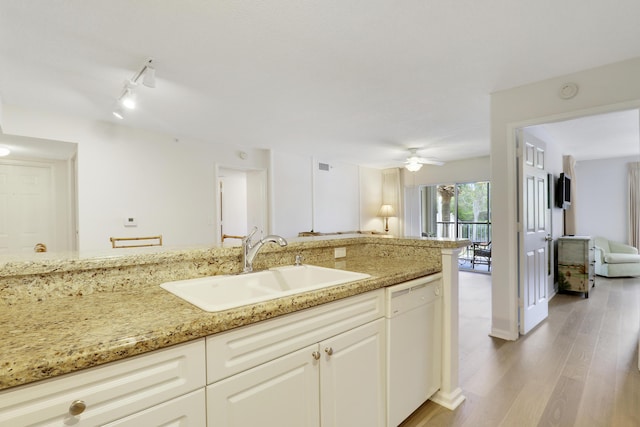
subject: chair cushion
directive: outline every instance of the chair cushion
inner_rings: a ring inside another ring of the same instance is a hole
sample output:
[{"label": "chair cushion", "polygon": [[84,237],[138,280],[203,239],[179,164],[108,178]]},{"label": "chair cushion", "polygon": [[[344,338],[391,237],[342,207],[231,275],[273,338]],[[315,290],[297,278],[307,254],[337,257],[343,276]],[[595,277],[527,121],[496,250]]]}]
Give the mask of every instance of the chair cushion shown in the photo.
[{"label": "chair cushion", "polygon": [[636,263],[640,263],[640,255],[633,254],[619,253],[608,253],[604,255],[604,259],[605,263],[613,264]]}]

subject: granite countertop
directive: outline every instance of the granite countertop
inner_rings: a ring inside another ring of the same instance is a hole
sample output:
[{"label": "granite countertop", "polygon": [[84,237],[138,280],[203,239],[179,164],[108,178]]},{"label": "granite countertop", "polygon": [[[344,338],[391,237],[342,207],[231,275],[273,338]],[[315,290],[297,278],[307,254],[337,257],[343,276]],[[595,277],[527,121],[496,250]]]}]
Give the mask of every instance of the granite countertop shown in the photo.
[{"label": "granite countertop", "polygon": [[313,264],[367,273],[373,276],[368,279],[216,313],[205,312],[157,286],[113,292],[104,292],[9,305],[0,311],[0,334],[2,341],[0,348],[0,390],[106,363],[202,337],[310,307],[438,272],[410,259],[360,257],[336,262],[322,262]]}]

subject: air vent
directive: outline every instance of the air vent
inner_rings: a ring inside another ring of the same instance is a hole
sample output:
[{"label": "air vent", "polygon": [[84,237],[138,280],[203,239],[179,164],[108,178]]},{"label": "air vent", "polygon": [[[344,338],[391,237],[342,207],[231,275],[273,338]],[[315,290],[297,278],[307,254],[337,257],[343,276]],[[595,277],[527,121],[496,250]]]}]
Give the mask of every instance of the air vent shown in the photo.
[{"label": "air vent", "polygon": [[319,170],[324,171],[329,171],[330,167],[330,165],[326,163],[318,163],[318,166]]}]

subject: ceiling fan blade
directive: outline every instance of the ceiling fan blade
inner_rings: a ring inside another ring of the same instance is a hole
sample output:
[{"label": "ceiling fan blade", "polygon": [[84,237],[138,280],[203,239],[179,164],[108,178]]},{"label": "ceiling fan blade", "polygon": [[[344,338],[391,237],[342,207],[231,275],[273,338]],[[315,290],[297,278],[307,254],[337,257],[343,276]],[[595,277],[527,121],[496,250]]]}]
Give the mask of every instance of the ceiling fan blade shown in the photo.
[{"label": "ceiling fan blade", "polygon": [[419,161],[419,163],[424,164],[440,166],[444,165],[445,163],[441,161],[430,159],[421,158]]}]

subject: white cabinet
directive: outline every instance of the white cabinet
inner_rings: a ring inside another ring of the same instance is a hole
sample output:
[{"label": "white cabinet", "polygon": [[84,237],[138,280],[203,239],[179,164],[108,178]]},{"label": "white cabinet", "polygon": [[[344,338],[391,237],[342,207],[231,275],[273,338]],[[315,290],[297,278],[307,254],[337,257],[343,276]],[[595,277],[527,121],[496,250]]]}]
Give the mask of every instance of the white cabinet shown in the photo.
[{"label": "white cabinet", "polygon": [[[77,427],[103,425],[142,411],[146,411],[145,419],[152,419],[161,424],[176,419],[176,414],[160,405],[204,387],[205,358],[204,353],[204,340],[200,339],[192,342],[175,346],[101,366],[0,392],[0,426],[62,426],[73,425]],[[190,396],[181,400],[196,407],[198,398]],[[200,419],[204,420],[204,404],[201,398]],[[199,421],[187,425],[203,426],[204,422]],[[191,414],[194,420],[198,419],[198,414]],[[151,414],[157,408],[159,413]],[[164,419],[162,413],[169,417]]]},{"label": "white cabinet", "polygon": [[318,362],[314,359],[313,354],[317,349],[317,344],[299,350],[230,377],[207,387],[208,426],[279,426],[286,427],[319,426],[319,379],[317,367]]},{"label": "white cabinet", "polygon": [[321,426],[342,426],[346,427],[361,426],[373,427],[385,425],[386,412],[385,407],[385,332],[384,319],[379,319],[319,343],[321,356],[320,375]]},{"label": "white cabinet", "polygon": [[404,389],[388,387],[387,342],[405,340],[408,346],[419,344],[407,338],[407,330],[423,329],[432,345],[426,349],[418,346],[395,360],[415,376],[408,375],[427,395],[440,384],[440,360],[423,363],[421,371],[411,371],[409,364],[423,359],[424,353],[439,354],[441,319],[439,299],[419,314],[413,310],[402,328],[388,331],[385,316],[385,289],[373,291],[318,306],[146,354],[0,392],[0,426],[90,426],[101,425],[125,427],[157,425],[228,427],[253,426],[330,427],[387,426],[387,398],[391,392],[398,401],[403,401]]},{"label": "white cabinet", "polygon": [[207,338],[208,378],[213,381],[207,388],[208,426],[233,427],[248,425],[277,426],[363,426],[372,427],[385,425],[385,326],[383,318],[383,291],[379,290],[239,329]]}]

